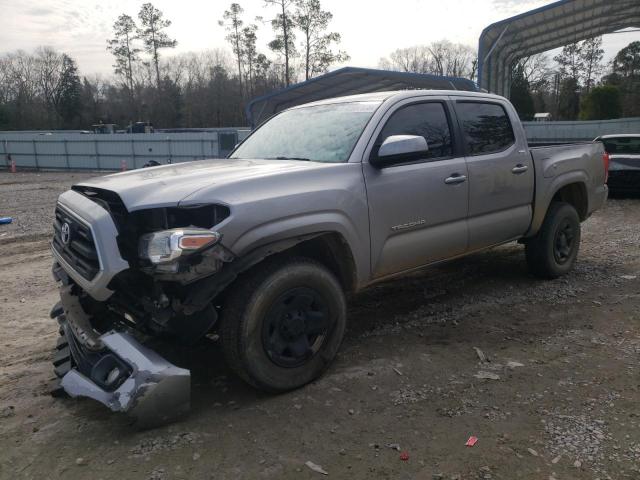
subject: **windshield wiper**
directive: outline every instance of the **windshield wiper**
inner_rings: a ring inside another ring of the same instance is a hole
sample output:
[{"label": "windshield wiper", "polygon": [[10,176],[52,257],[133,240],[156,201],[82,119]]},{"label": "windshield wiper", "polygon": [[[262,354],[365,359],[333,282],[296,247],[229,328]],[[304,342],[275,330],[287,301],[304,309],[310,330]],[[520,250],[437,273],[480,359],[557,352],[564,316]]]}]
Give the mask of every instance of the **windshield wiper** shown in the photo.
[{"label": "windshield wiper", "polygon": [[307,161],[311,161],[311,159],[302,157],[294,157],[280,156],[276,156],[278,157],[266,158],[269,160],[292,160]]}]

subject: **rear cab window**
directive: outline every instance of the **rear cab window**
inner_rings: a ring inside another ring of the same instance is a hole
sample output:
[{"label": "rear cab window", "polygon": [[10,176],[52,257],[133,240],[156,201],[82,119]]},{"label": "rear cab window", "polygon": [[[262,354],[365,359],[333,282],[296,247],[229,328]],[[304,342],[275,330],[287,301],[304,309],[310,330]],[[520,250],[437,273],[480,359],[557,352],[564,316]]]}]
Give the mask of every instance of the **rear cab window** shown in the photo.
[{"label": "rear cab window", "polygon": [[497,103],[474,101],[456,101],[456,111],[462,132],[464,144],[469,155],[480,155],[500,152],[505,150],[515,143],[515,137],[511,122],[507,113],[503,106]]},{"label": "rear cab window", "polygon": [[451,132],[447,115],[443,103],[438,101],[412,104],[401,107],[390,116],[374,144],[373,154],[377,155],[378,150],[386,138],[396,135],[414,135],[424,137],[427,142],[429,150],[424,154],[424,160],[433,160],[453,157],[453,146]]},{"label": "rear cab window", "polygon": [[617,137],[613,138],[607,138],[600,140],[603,142],[606,152],[612,155],[640,155],[640,137]]}]

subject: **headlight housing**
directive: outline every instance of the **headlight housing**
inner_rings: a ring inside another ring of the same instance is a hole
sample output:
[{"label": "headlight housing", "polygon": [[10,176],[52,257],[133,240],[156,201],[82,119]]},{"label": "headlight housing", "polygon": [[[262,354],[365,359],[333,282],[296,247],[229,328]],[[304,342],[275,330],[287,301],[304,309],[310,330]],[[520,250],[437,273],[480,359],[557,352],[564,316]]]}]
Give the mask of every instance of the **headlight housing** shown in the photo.
[{"label": "headlight housing", "polygon": [[221,235],[217,232],[205,229],[192,229],[178,228],[150,233],[141,236],[139,241],[138,248],[139,257],[157,265],[170,263],[182,256],[191,254],[204,248],[212,246],[219,242]]}]

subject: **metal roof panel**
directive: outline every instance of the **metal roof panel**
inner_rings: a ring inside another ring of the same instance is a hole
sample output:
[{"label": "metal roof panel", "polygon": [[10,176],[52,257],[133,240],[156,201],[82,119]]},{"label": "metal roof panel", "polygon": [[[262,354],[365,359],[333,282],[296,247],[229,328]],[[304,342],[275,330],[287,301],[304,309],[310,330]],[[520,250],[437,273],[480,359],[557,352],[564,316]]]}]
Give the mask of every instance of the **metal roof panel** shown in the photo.
[{"label": "metal roof panel", "polygon": [[437,89],[474,91],[478,89],[475,83],[468,79],[407,72],[401,72],[352,67],[345,67],[254,99],[248,103],[245,109],[247,117],[251,126],[257,125],[275,113],[287,108],[301,104],[334,97],[365,93],[402,89]]}]

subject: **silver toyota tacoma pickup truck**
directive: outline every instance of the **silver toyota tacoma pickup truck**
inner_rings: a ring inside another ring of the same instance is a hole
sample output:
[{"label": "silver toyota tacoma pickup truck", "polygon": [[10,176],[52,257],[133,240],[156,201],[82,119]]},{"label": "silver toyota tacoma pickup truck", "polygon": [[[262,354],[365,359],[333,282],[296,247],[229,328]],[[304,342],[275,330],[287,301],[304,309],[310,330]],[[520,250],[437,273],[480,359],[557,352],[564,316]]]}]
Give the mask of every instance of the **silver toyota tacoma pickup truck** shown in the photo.
[{"label": "silver toyota tacoma pickup truck", "polygon": [[299,106],[279,113],[258,128],[226,158],[163,166],[105,176],[77,184],[58,198],[52,247],[55,279],[59,282],[61,299],[51,312],[62,328],[53,365],[61,380],[58,393],[94,398],[116,411],[128,412],[144,423],[163,421],[185,412],[189,406],[190,372],[165,360],[150,344],[191,343],[218,334],[227,363],[240,377],[257,388],[277,393],[300,387],[321,375],[339,351],[346,324],[346,296],[377,282],[412,270],[512,241],[523,243],[530,272],[545,279],[566,274],[575,264],[580,242],[580,224],[607,200],[606,159],[601,142],[530,149],[513,106],[502,97],[476,92],[414,90],[342,97]]}]

